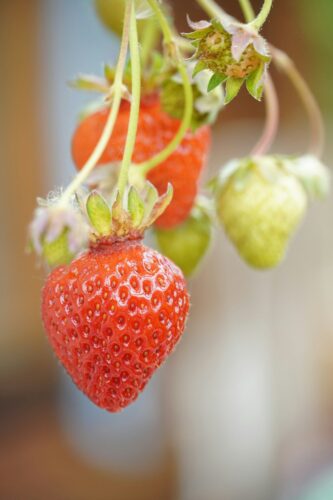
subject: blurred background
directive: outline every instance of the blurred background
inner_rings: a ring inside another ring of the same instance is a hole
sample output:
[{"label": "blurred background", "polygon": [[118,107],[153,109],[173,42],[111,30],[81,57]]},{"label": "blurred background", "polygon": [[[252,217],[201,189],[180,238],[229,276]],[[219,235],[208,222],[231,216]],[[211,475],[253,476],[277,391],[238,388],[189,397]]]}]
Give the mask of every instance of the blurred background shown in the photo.
[{"label": "blurred background", "polygon": [[[25,255],[26,229],[34,208],[36,196],[44,196],[51,188],[67,183],[74,173],[70,157],[70,140],[80,108],[90,97],[71,90],[65,83],[79,72],[100,73],[104,61],[115,62],[119,40],[103,28],[95,14],[92,0],[0,0],[0,99],[1,237],[0,262],[0,500],[326,500],[333,499],[333,312],[332,301],[333,263],[332,198],[309,209],[307,218],[292,243],[286,262],[272,272],[254,272],[244,265],[221,232],[217,233],[214,247],[197,277],[191,280],[192,312],[183,342],[136,403],[117,416],[97,409],[73,387],[49,349],[41,324],[39,298],[44,276],[33,256]],[[333,111],[332,68],[333,46],[333,0],[277,0],[264,30],[271,42],[289,52],[311,84],[324,112],[328,137],[325,160],[328,165],[333,163],[332,125]],[[232,157],[246,154],[262,130],[264,107],[242,93],[239,99],[223,111],[214,129],[215,138],[210,159],[210,173]],[[304,111],[289,82],[272,69],[281,100],[281,130],[273,151],[283,153],[304,151],[308,132]],[[180,30],[186,30],[186,12],[196,21],[203,15],[193,1],[174,1],[176,20]],[[237,0],[224,0],[222,6],[235,15],[240,16]],[[252,2],[257,10],[261,4],[260,0]]]}]

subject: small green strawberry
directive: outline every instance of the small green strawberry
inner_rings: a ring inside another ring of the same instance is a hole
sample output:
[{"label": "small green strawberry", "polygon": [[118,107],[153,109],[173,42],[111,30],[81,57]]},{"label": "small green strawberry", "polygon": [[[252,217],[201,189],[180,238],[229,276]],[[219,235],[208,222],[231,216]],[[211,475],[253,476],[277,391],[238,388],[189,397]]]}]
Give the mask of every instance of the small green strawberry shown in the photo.
[{"label": "small green strawberry", "polygon": [[290,173],[288,166],[292,160],[283,157],[263,156],[234,161],[228,164],[222,172],[218,183],[216,201],[216,208],[218,217],[228,236],[244,260],[253,267],[263,269],[275,267],[284,257],[289,239],[302,219],[307,208],[307,199],[305,191],[296,176]]},{"label": "small green strawberry", "polygon": [[[97,15],[105,26],[106,27],[121,37],[125,10],[125,0],[118,0],[114,1],[110,0],[94,0],[95,8]],[[150,14],[150,10],[148,4],[145,0],[135,0],[136,10],[139,11],[137,17],[139,21],[138,28],[139,35],[141,35],[147,27],[147,22],[150,21],[146,19]]]},{"label": "small green strawberry", "polygon": [[197,269],[202,259],[206,253],[210,245],[212,238],[212,222],[209,214],[205,207],[198,204],[192,209],[191,215],[181,224],[171,229],[156,229],[155,234],[159,249],[163,254],[169,258],[179,267],[187,277],[191,276]]}]

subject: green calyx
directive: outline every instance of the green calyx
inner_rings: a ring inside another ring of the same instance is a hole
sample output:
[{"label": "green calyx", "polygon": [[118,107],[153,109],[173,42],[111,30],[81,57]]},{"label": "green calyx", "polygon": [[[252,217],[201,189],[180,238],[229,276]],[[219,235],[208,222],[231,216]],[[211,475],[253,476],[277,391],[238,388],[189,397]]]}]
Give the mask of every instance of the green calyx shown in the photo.
[{"label": "green calyx", "polygon": [[115,194],[112,202],[108,203],[104,197],[96,191],[92,191],[88,196],[85,204],[89,222],[92,228],[91,240],[95,241],[103,237],[109,236],[122,237],[133,234],[143,234],[146,229],[153,224],[156,219],[162,214],[172,199],[173,191],[171,184],[169,184],[166,192],[160,197],[155,187],[147,181],[142,195],[134,186],[130,187],[123,203],[118,190]]},{"label": "green calyx", "polygon": [[170,229],[155,229],[155,235],[158,246],[161,252],[173,261],[183,272],[186,277],[192,276],[197,270],[210,245],[212,238],[212,222],[209,214],[206,210],[199,206],[195,206],[186,221],[174,228]]},{"label": "green calyx", "polygon": [[241,256],[250,266],[261,269],[273,268],[280,263],[285,254],[289,239],[302,219],[306,210],[307,204],[306,194],[300,182],[288,169],[289,159],[282,157],[274,157],[266,156],[235,161],[226,166],[227,173],[222,172],[216,186],[216,209],[217,215],[227,234]]},{"label": "green calyx", "polygon": [[70,251],[69,246],[68,235],[68,231],[66,228],[56,239],[52,241],[48,241],[45,237],[42,242],[42,253],[41,258],[46,262],[48,266],[52,268],[61,265],[69,264],[74,257],[74,253]]},{"label": "green calyx", "polygon": [[204,69],[212,70],[213,74],[208,84],[209,91],[225,82],[225,105],[237,96],[245,81],[248,92],[256,99],[260,101],[263,90],[263,82],[266,70],[271,59],[267,52],[264,39],[256,32],[247,26],[235,23],[226,24],[225,28],[219,20],[212,20],[211,23],[200,22],[189,24],[196,30],[190,33],[184,34],[186,38],[190,39],[196,50],[193,57],[197,62],[194,71],[195,75]]}]

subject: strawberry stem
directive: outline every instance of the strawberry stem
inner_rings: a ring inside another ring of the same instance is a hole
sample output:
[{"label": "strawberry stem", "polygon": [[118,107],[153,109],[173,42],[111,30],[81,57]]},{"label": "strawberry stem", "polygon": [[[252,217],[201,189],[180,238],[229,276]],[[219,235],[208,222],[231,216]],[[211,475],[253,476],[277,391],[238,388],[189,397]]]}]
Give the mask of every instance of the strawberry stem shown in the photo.
[{"label": "strawberry stem", "polygon": [[262,134],[256,145],[254,147],[250,154],[253,156],[257,156],[266,154],[270,149],[275,139],[277,133],[279,122],[279,102],[277,96],[275,87],[271,76],[267,74],[265,83],[264,92],[264,100],[266,107],[266,111],[265,126]]},{"label": "strawberry stem", "polygon": [[200,5],[202,9],[206,12],[209,17],[214,18],[223,19],[230,18],[230,16],[217,4],[216,4],[214,0],[197,0],[198,5]]},{"label": "strawberry stem", "polygon": [[183,118],[176,134],[167,146],[155,156],[145,162],[136,165],[136,169],[140,168],[140,173],[144,175],[148,173],[153,168],[164,161],[174,152],[181,142],[190,126],[192,116],[193,104],[193,95],[191,82],[185,66],[184,61],[181,55],[168,22],[157,0],[148,0],[148,2],[156,16],[162,31],[165,46],[171,51],[176,60],[176,63],[183,83],[185,106]]},{"label": "strawberry stem", "polygon": [[271,10],[273,2],[273,0],[264,0],[263,6],[262,7],[259,13],[256,18],[252,20],[249,24],[250,26],[259,31],[264,24]]},{"label": "strawberry stem", "polygon": [[113,102],[105,126],[98,142],[91,155],[83,167],[66,189],[58,202],[64,206],[75,192],[87,178],[97,163],[104,151],[112,134],[117,117],[122,97],[122,82],[127,53],[129,37],[129,29],[131,17],[132,4],[132,0],[127,0],[126,5],[123,31],[116,71],[113,88]]},{"label": "strawberry stem", "polygon": [[155,19],[151,18],[147,20],[144,32],[140,41],[141,47],[141,62],[142,68],[145,68],[150,57],[154,49],[159,38],[159,31],[158,26]]},{"label": "strawberry stem", "polygon": [[130,113],[127,135],[118,181],[118,187],[120,198],[123,198],[128,179],[128,172],[134,149],[137,131],[140,105],[141,85],[141,78],[140,55],[135,14],[135,5],[133,0],[132,5],[132,13],[130,23],[129,41],[130,47],[131,72],[132,90],[132,95]]},{"label": "strawberry stem", "polygon": [[[277,133],[279,122],[279,103],[273,81],[269,74],[267,73],[264,90],[264,96],[266,108],[266,113],[265,126],[262,134],[257,143],[251,151],[251,156],[257,156],[266,154],[270,149],[273,143]],[[250,0],[239,0],[239,3],[243,12],[246,22],[250,24],[253,20],[255,16]]]},{"label": "strawberry stem", "polygon": [[325,131],[322,114],[318,104],[306,81],[298,70],[291,58],[284,52],[272,46],[270,48],[273,56],[273,60],[278,68],[282,70],[288,77],[295,88],[304,105],[308,115],[311,129],[311,137],[309,149],[309,153],[312,154],[320,159],[322,155],[325,141]]},{"label": "strawberry stem", "polygon": [[248,0],[239,0],[239,3],[241,7],[243,14],[245,18],[248,23],[252,21],[255,17],[255,13],[252,6],[250,1]]}]

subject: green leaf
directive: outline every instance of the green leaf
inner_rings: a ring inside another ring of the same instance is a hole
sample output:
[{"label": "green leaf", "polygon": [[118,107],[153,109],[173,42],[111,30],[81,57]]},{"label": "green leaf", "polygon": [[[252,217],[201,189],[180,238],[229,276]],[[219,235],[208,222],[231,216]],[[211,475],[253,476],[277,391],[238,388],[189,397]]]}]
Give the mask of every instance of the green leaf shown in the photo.
[{"label": "green leaf", "polygon": [[107,235],[110,233],[112,220],[110,208],[105,200],[97,191],[93,191],[88,197],[86,204],[86,208],[88,216],[92,225],[99,235]]},{"label": "green leaf", "polygon": [[222,73],[214,73],[210,79],[208,83],[207,90],[207,92],[209,92],[216,88],[219,85],[225,81],[227,77],[226,76],[221,74]]},{"label": "green leaf", "polygon": [[226,104],[230,103],[238,94],[243,84],[244,80],[245,79],[239,78],[230,78],[226,81],[226,85],[225,104]]},{"label": "green leaf", "polygon": [[262,78],[265,66],[262,62],[259,67],[253,72],[250,74],[246,81],[246,85],[247,89],[251,96],[260,101],[262,96],[263,90],[263,84],[260,82]]},{"label": "green leaf", "polygon": [[134,227],[139,227],[143,220],[145,212],[145,206],[143,201],[135,188],[136,187],[131,186],[128,195],[128,210],[130,214],[132,221]]},{"label": "green leaf", "polygon": [[196,64],[193,71],[192,76],[193,78],[199,73],[205,69],[206,69],[206,65],[204,61],[199,60]]},{"label": "green leaf", "polygon": [[69,85],[74,88],[79,90],[92,91],[103,92],[101,93],[108,92],[109,86],[106,80],[102,78],[98,77],[94,75],[80,75],[74,80],[69,82]]}]

